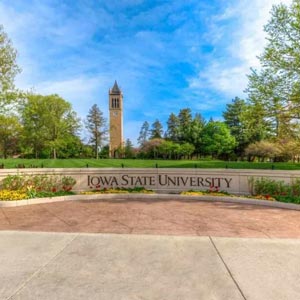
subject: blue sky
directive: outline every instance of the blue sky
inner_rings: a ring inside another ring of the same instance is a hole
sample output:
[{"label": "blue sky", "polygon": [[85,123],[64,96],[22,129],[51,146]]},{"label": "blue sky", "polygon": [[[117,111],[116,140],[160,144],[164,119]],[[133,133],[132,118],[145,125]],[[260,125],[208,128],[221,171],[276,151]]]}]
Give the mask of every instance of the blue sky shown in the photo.
[{"label": "blue sky", "polygon": [[[171,112],[178,113],[180,109],[188,107],[195,113],[200,113],[206,118],[221,119],[226,105],[236,96],[245,97],[243,91],[246,87],[250,67],[259,68],[257,57],[261,52],[265,43],[263,26],[269,18],[269,12],[273,4],[278,4],[281,0],[176,0],[170,1],[152,0],[0,0],[0,21],[18,51],[18,63],[23,70],[16,80],[17,87],[26,90],[33,89],[36,93],[47,94],[57,93],[72,104],[73,108],[81,118],[85,118],[91,106],[96,102],[107,118],[108,114],[108,91],[116,79],[124,93],[124,137],[129,138],[135,143],[143,121],[152,123],[158,118],[166,128],[166,121]],[[290,4],[291,0],[283,0],[282,3]]]}]

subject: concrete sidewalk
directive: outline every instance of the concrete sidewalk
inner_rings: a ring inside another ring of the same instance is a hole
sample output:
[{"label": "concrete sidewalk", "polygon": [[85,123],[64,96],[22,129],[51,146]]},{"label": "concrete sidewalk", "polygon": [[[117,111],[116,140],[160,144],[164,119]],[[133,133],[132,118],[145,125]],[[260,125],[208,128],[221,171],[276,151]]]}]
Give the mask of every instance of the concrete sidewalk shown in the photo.
[{"label": "concrete sidewalk", "polygon": [[300,299],[300,239],[269,239],[225,238],[134,235],[23,232],[15,231],[1,231],[0,236],[0,299],[44,300],[69,299],[133,300],[137,299],[162,300],[220,299],[229,300],[241,299],[256,300]]}]

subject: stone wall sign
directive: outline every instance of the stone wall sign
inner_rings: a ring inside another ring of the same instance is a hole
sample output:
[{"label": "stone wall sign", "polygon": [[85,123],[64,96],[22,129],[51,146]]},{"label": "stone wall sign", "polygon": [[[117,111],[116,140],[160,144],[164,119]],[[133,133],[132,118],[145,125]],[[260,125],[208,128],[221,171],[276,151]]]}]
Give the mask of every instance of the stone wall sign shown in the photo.
[{"label": "stone wall sign", "polygon": [[183,169],[149,168],[145,169],[135,168],[91,168],[79,169],[75,168],[63,169],[55,169],[42,168],[38,169],[0,169],[0,181],[8,175],[19,174],[46,174],[65,175],[74,177],[77,182],[74,188],[76,191],[91,190],[89,189],[116,187],[124,188],[141,186],[159,192],[174,193],[189,190],[207,190],[213,187],[221,191],[225,191],[235,194],[249,194],[249,179],[252,177],[258,178],[265,177],[276,180],[282,180],[287,183],[291,183],[294,178],[300,178],[300,171],[259,170],[243,170],[221,169]]}]

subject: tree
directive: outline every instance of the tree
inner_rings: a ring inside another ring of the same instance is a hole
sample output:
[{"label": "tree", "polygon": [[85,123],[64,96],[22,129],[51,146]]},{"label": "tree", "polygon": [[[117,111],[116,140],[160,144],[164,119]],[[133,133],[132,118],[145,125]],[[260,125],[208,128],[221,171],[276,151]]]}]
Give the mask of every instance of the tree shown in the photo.
[{"label": "tree", "polygon": [[20,137],[22,129],[21,125],[17,117],[15,116],[8,116],[0,115],[0,152],[2,152],[2,157],[6,159],[7,158],[9,154],[15,154],[17,151],[20,139]]},{"label": "tree", "polygon": [[103,118],[103,114],[97,105],[98,104],[94,104],[89,111],[86,121],[86,127],[89,132],[91,136],[89,142],[94,146],[94,150],[96,159],[100,158],[99,157],[99,154],[100,148],[103,144],[103,143],[106,139],[107,130],[106,121],[104,117]]},{"label": "tree", "polygon": [[21,71],[16,62],[17,53],[15,49],[13,48],[11,40],[9,39],[7,35],[4,31],[3,26],[0,25],[0,113],[4,112],[8,109],[7,105],[11,103],[15,100],[17,96],[15,91],[14,80],[16,75]]},{"label": "tree", "polygon": [[138,139],[138,143],[141,147],[146,141],[147,143],[150,133],[149,128],[149,124],[146,120],[142,125],[139,135]]},{"label": "tree", "polygon": [[125,143],[124,152],[126,158],[133,158],[135,156],[134,149],[133,145],[130,139],[127,139]]},{"label": "tree", "polygon": [[260,141],[249,145],[248,146],[245,151],[246,155],[248,155],[250,161],[254,160],[256,156],[257,157],[263,162],[266,158],[273,159],[277,156],[281,155],[282,151],[282,149],[277,145],[276,144],[269,141]]},{"label": "tree", "polygon": [[249,98],[249,102],[253,107],[260,108],[261,116],[263,116],[264,122],[265,132],[270,135],[280,138],[287,134],[292,135],[297,135],[297,128],[295,120],[295,116],[292,112],[289,99],[289,95],[284,91],[287,85],[287,79],[277,75],[272,70],[263,68],[259,73],[253,70],[251,75],[248,76],[249,80],[247,91]]},{"label": "tree", "polygon": [[283,4],[273,6],[270,19],[264,28],[267,35],[267,44],[260,58],[261,68],[260,72],[253,70],[249,77],[249,83],[247,91],[249,96],[249,101],[251,105],[260,105],[263,109],[264,117],[271,129],[271,134],[280,139],[287,135],[291,135],[295,138],[299,136],[300,104],[300,42],[299,38],[300,34],[300,5],[299,0],[293,0],[290,6]]},{"label": "tree", "polygon": [[167,140],[163,140],[161,144],[159,146],[159,151],[165,160],[166,159],[170,159],[175,156],[174,153],[175,155],[174,149],[175,151],[176,147],[177,144],[172,141]]},{"label": "tree", "polygon": [[246,110],[241,114],[241,119],[245,127],[245,136],[248,143],[252,143],[266,139],[271,138],[272,134],[271,126],[269,121],[266,117],[266,112],[264,107],[262,103],[258,101],[256,101],[251,104],[247,104]]},{"label": "tree", "polygon": [[164,140],[159,138],[155,138],[145,142],[140,148],[140,156],[148,158],[155,158],[155,159],[159,157],[161,148],[160,149],[162,142],[163,144]]},{"label": "tree", "polygon": [[[109,158],[109,144],[105,145],[104,145],[101,149],[99,153],[99,158]],[[92,151],[92,156],[90,157],[93,157],[93,152],[95,151]]]},{"label": "tree", "polygon": [[231,135],[229,130],[225,123],[218,121],[209,121],[203,129],[202,136],[203,151],[205,154],[209,154],[213,157],[219,157],[222,155],[228,156],[233,150],[236,145],[235,138]]},{"label": "tree", "polygon": [[189,136],[192,119],[191,109],[187,108],[183,109],[181,109],[178,115],[179,125],[179,141],[183,142],[188,141],[188,136]]},{"label": "tree", "polygon": [[187,137],[187,142],[193,145],[194,147],[194,151],[198,154],[202,153],[201,152],[202,136],[202,132],[205,126],[205,121],[201,114],[197,113],[192,121],[191,121],[188,134]]},{"label": "tree", "polygon": [[279,156],[280,161],[286,161],[291,160],[294,162],[299,162],[300,160],[300,142],[299,140],[291,139],[287,137],[281,140],[277,140],[276,143],[277,143],[277,147],[281,149],[280,158]]},{"label": "tree", "polygon": [[156,121],[152,124],[151,129],[150,139],[161,139],[163,135],[163,127],[159,120],[157,118]]},{"label": "tree", "polygon": [[179,149],[178,150],[179,154],[183,156],[184,157],[188,157],[188,158],[194,153],[195,149],[194,145],[193,145],[189,143],[185,143],[181,144]]},{"label": "tree", "polygon": [[78,142],[75,137],[80,126],[79,124],[79,120],[76,116],[76,114],[72,109],[71,104],[62,98],[55,94],[46,96],[29,94],[21,109],[21,116],[24,129],[24,142],[32,147],[32,151],[37,159],[44,150],[55,159],[62,155],[63,149],[67,148],[71,138],[74,138],[74,142]]},{"label": "tree", "polygon": [[174,142],[177,142],[179,139],[179,120],[177,116],[173,113],[171,113],[167,121],[167,130],[165,136],[168,139]]},{"label": "tree", "polygon": [[242,99],[236,97],[231,101],[233,102],[226,105],[226,110],[223,112],[224,122],[230,130],[231,135],[235,137],[237,144],[235,151],[238,156],[242,156],[245,148],[249,143],[249,136],[247,136],[246,127],[243,116],[247,108],[246,102]]}]

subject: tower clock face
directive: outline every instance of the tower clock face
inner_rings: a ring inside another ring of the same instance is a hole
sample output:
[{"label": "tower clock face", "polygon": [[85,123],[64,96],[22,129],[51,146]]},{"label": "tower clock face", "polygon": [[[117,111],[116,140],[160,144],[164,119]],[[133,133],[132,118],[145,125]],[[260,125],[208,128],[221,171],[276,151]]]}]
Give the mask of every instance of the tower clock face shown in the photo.
[{"label": "tower clock face", "polygon": [[113,116],[117,116],[118,114],[118,112],[116,110],[114,113],[113,111]]}]

